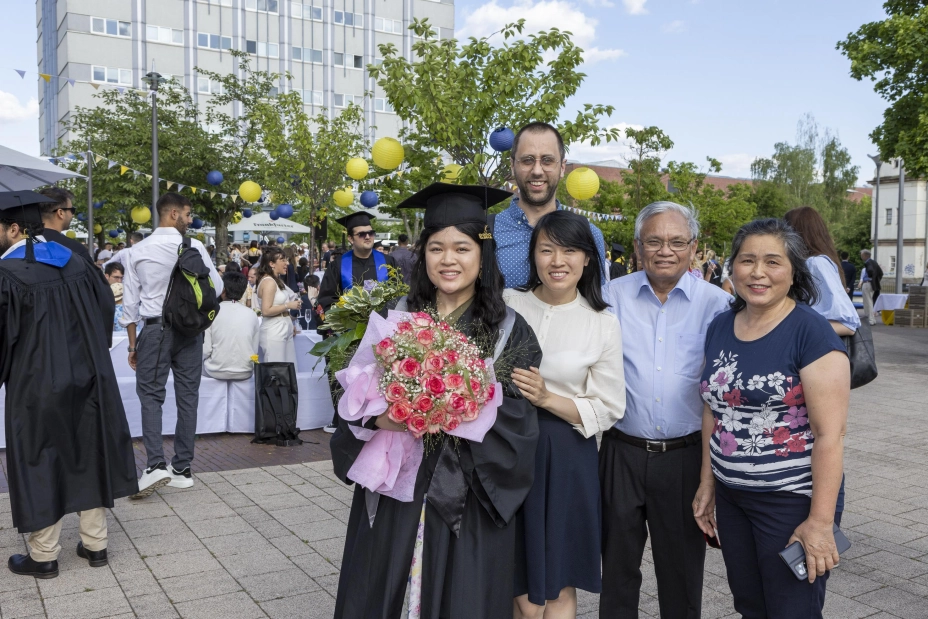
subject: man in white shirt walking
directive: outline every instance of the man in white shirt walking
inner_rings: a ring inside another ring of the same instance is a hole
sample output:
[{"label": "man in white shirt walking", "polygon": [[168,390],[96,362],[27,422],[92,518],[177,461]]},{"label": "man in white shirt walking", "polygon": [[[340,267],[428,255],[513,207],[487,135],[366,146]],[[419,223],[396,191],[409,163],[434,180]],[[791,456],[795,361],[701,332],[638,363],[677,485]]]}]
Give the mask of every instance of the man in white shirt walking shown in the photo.
[{"label": "man in white shirt walking", "polygon": [[[139,493],[131,498],[145,498],[164,485],[186,489],[194,485],[189,465],[193,459],[199,389],[202,370],[203,337],[185,338],[162,323],[163,308],[171,275],[178,258],[178,249],[192,220],[190,200],[174,192],[162,195],[157,204],[159,225],[149,237],[133,246],[125,265],[123,312],[120,324],[126,327],[129,341],[129,364],[137,373],[136,389],[142,408],[143,441],[147,455],[147,467],[139,481]],[[175,455],[169,468],[165,463],[162,434],[162,408],[166,395],[166,384],[169,371],[173,371],[177,414],[174,444]],[[223,292],[223,283],[202,243],[191,238],[191,245],[200,253],[218,295]],[[135,325],[140,319],[146,325],[137,341]]]},{"label": "man in white shirt walking", "polygon": [[220,380],[247,380],[253,375],[253,362],[251,357],[258,354],[260,331],[260,321],[255,312],[240,302],[248,284],[246,277],[239,272],[228,272],[223,277],[224,290],[221,310],[212,324],[204,333],[203,358],[203,370],[205,375]]}]

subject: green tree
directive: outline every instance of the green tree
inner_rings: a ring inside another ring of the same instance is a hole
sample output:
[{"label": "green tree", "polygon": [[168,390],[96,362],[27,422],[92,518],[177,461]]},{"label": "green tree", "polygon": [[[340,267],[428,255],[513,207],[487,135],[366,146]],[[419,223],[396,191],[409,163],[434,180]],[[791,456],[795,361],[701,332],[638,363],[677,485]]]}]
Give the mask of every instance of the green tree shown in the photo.
[{"label": "green tree", "polygon": [[654,201],[662,199],[668,194],[662,180],[661,157],[674,146],[673,141],[661,130],[653,125],[639,130],[630,127],[625,130],[626,139],[630,142],[632,154],[627,161],[630,171],[625,173],[623,181],[636,213],[644,206]]},{"label": "green tree", "polygon": [[507,126],[516,129],[532,121],[543,121],[557,125],[567,145],[584,140],[593,145],[619,139],[618,128],[600,128],[600,121],[613,113],[613,106],[584,104],[573,120],[560,120],[566,101],[576,93],[586,75],[577,70],[582,61],[582,50],[574,45],[568,32],[555,29],[535,34],[525,39],[518,39],[524,28],[524,20],[504,26],[499,32],[503,40],[502,45],[493,47],[489,37],[478,39],[473,37],[463,46],[455,39],[437,40],[427,20],[414,19],[410,28],[418,38],[412,47],[414,61],[407,60],[401,50],[391,43],[379,45],[382,65],[368,65],[368,71],[377,82],[401,119],[411,124],[410,138],[429,141],[463,167],[461,181],[500,187],[511,177],[510,160],[504,153],[488,152],[488,136],[496,127]]},{"label": "green tree", "polygon": [[839,251],[847,251],[850,255],[850,260],[860,268],[862,264],[859,257],[860,249],[872,247],[871,234],[871,223],[872,213],[870,196],[865,196],[858,202],[850,202],[847,212],[847,219],[831,229],[836,246]]},{"label": "green tree", "polygon": [[888,0],[883,4],[887,19],[865,24],[835,46],[851,61],[850,76],[859,81],[868,78],[873,84],[875,92],[890,104],[884,112],[883,122],[869,135],[878,147],[880,156],[884,161],[899,157],[904,160],[906,169],[914,176],[928,176],[928,52],[928,4],[923,0]]}]

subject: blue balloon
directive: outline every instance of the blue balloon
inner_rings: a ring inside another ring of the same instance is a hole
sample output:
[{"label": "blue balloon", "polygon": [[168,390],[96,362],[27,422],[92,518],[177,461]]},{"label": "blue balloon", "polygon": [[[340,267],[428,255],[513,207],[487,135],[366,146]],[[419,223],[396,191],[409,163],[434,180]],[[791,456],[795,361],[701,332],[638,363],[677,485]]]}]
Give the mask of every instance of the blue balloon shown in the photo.
[{"label": "blue balloon", "polygon": [[93,202],[93,207],[97,209],[101,208],[104,204],[104,201]]},{"label": "blue balloon", "polygon": [[371,208],[377,205],[379,201],[379,197],[377,193],[370,190],[368,190],[361,193],[359,199],[362,206],[366,208]]},{"label": "blue balloon", "polygon": [[119,236],[119,232],[116,230],[110,230],[108,233],[111,238],[116,238]]},{"label": "blue balloon", "polygon": [[223,177],[222,173],[216,170],[212,170],[207,175],[207,182],[212,185],[217,186],[223,182]]},{"label": "blue balloon", "polygon": [[249,208],[244,208],[243,207],[242,212],[244,218],[250,218],[252,215],[252,210]]},{"label": "blue balloon", "polygon": [[292,216],[294,212],[293,207],[289,204],[280,204],[276,209],[279,216],[283,218],[288,218]]},{"label": "blue balloon", "polygon": [[197,217],[194,217],[192,223],[191,222],[191,227],[195,229],[201,229],[204,225],[204,221]]},{"label": "blue balloon", "polygon": [[285,241],[284,237],[280,236],[278,237],[277,238],[277,243],[279,244],[283,244]]},{"label": "blue balloon", "polygon": [[120,234],[124,234],[124,230],[120,228],[119,228],[115,231]]},{"label": "blue balloon", "polygon": [[271,220],[278,220],[280,217],[276,209],[275,209],[270,212],[269,216]]},{"label": "blue balloon", "polygon": [[490,135],[489,142],[491,147],[498,152],[503,152],[511,150],[514,140],[515,135],[513,131],[507,127],[499,127]]},{"label": "blue balloon", "polygon": [[86,221],[87,217],[88,216],[84,213],[78,213],[77,216],[78,220],[81,221]]},{"label": "blue balloon", "polygon": [[117,211],[121,214],[126,214],[126,213],[125,209],[120,209]]}]

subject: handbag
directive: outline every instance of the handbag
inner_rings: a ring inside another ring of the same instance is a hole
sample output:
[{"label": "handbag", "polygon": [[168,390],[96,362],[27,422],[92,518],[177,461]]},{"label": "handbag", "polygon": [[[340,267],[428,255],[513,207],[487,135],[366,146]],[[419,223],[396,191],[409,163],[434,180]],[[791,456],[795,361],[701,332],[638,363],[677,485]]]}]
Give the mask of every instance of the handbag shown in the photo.
[{"label": "handbag", "polygon": [[278,446],[287,446],[299,445],[304,442],[298,437],[300,430],[296,425],[298,402],[298,392],[295,365],[289,362],[255,363],[255,437],[251,443],[272,443]]},{"label": "handbag", "polygon": [[851,336],[842,336],[850,362],[851,376],[851,389],[859,388],[871,382],[877,377],[878,373],[872,336],[872,330],[866,320],[862,320],[859,329]]}]

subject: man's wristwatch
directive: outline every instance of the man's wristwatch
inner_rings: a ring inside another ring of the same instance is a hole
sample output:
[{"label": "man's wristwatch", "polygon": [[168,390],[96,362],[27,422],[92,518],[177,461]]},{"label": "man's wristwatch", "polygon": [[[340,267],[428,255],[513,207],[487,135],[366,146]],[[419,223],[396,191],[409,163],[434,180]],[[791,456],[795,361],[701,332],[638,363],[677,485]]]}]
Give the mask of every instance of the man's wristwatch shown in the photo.
[{"label": "man's wristwatch", "polygon": [[129,353],[131,353],[136,352],[136,348],[132,347],[128,347],[127,349]]}]

